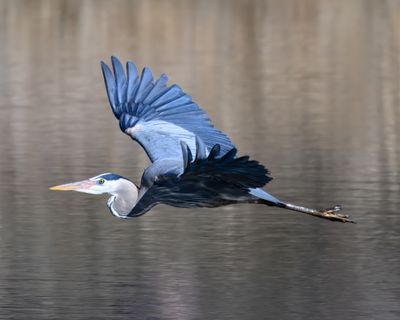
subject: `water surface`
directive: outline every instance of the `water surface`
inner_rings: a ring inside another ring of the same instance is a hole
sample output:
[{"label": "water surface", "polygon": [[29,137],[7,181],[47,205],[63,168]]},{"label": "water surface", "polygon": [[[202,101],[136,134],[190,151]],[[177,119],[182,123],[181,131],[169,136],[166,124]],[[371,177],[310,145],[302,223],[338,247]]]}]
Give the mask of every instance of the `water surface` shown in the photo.
[{"label": "water surface", "polygon": [[[396,1],[122,1],[2,1],[0,9],[0,319],[400,319],[400,120],[400,74],[400,3]],[[324,207],[339,203],[359,223],[355,225],[335,223],[263,206],[241,205],[209,210],[186,210],[160,206],[139,219],[121,220],[110,215],[105,203],[107,198],[74,193],[50,192],[47,186],[76,180],[111,171],[138,181],[148,160],[141,148],[121,133],[109,108],[99,67],[99,60],[108,60],[111,54],[135,61],[139,67],[150,66],[156,75],[164,72],[170,75],[171,83],[178,83],[209,113],[215,124],[232,138],[242,154],[250,154],[268,167],[275,178],[267,187],[268,191],[286,201],[312,207]]]}]

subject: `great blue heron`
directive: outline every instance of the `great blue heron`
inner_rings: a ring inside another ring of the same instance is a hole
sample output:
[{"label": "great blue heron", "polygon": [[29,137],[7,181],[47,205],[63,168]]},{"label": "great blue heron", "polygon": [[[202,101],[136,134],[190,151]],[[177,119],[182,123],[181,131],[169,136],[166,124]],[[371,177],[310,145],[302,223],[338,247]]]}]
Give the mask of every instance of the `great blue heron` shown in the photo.
[{"label": "great blue heron", "polygon": [[144,214],[157,204],[165,204],[176,207],[190,208],[197,207],[215,207],[238,203],[257,203],[292,210],[335,221],[352,222],[347,215],[339,214],[340,206],[322,210],[311,209],[286,203],[260,189],[272,179],[264,166],[246,156],[236,157],[237,151],[234,145],[226,135],[214,127],[204,111],[177,85],[167,86],[167,77],[164,73],[154,82],[150,68],[144,68],[140,76],[134,63],[128,60],[126,67],[126,74],[120,61],[115,57],[111,57],[113,71],[102,61],[101,65],[108,97],[113,113],[118,120],[121,130],[135,140],[144,148],[152,163],[143,173],[140,187],[124,177],[111,173],[105,173],[85,180],[52,187],[51,190],[71,190],[93,194],[111,194],[107,204],[112,214],[120,218],[138,217]]}]

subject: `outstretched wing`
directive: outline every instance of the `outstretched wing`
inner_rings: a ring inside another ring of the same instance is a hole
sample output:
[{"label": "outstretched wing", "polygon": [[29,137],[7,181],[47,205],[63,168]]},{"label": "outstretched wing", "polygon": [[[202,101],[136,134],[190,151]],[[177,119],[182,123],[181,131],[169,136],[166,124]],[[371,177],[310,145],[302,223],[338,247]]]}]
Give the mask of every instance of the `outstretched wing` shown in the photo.
[{"label": "outstretched wing", "polygon": [[113,71],[102,61],[101,65],[108,97],[113,113],[119,121],[121,130],[142,145],[152,162],[162,159],[180,159],[182,155],[180,143],[184,142],[188,145],[192,153],[196,154],[196,146],[195,142],[196,136],[201,138],[209,152],[214,144],[220,144],[220,156],[235,147],[229,138],[214,127],[205,112],[177,85],[167,86],[168,77],[164,73],[154,82],[150,68],[144,68],[140,76],[134,63],[128,61],[126,67],[126,74],[119,60],[115,57],[111,57]]},{"label": "outstretched wing", "polygon": [[184,170],[180,176],[168,175],[160,176],[141,198],[133,209],[128,215],[128,217],[133,217],[142,215],[158,203],[162,203],[178,207],[215,207],[233,203],[254,201],[258,198],[251,194],[251,190],[257,190],[273,179],[267,169],[256,161],[250,160],[248,156],[236,157],[237,149],[232,149],[226,153],[221,157],[216,157],[220,152],[220,145],[214,145],[207,157],[206,153],[205,146],[196,138],[197,150],[195,159],[193,159],[190,148],[184,143],[182,143],[183,166]]}]

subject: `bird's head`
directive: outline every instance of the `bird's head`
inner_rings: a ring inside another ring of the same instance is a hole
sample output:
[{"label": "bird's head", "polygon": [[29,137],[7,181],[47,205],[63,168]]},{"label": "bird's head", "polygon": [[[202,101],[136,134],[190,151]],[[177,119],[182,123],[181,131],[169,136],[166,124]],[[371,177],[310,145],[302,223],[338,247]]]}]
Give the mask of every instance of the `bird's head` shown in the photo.
[{"label": "bird's head", "polygon": [[82,181],[74,182],[56,186],[50,188],[50,190],[54,190],[69,191],[69,190],[91,194],[105,194],[107,193],[112,195],[107,202],[107,204],[112,214],[120,218],[126,218],[135,205],[138,198],[138,187],[131,181],[121,176],[111,173],[104,173],[97,176]]},{"label": "bird's head", "polygon": [[69,191],[74,191],[86,193],[91,194],[103,194],[107,193],[109,194],[116,195],[129,189],[137,189],[134,183],[127,179],[123,177],[116,174],[110,173],[104,173],[97,176],[84,180],[50,187],[50,190]]}]

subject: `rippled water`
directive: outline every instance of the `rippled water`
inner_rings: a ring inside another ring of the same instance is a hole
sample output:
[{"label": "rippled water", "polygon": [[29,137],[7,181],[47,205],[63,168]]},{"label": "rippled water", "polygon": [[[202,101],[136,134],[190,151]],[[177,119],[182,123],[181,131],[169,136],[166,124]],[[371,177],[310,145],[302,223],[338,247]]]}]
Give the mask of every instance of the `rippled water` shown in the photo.
[{"label": "rippled water", "polygon": [[[400,319],[400,314],[400,86],[400,3],[395,1],[92,1],[0,1],[0,319]],[[107,198],[75,193],[49,192],[48,186],[111,171],[138,181],[148,161],[141,148],[121,133],[109,109],[99,67],[99,60],[108,60],[111,54],[152,67],[155,74],[168,73],[172,82],[179,83],[210,115],[218,127],[228,133],[243,154],[249,154],[269,167],[275,179],[266,189],[286,201],[313,207],[323,207],[340,203],[359,224],[353,225],[335,223],[263,206],[241,205],[209,210],[186,210],[160,206],[139,219],[121,220],[110,216],[105,203]]]}]

